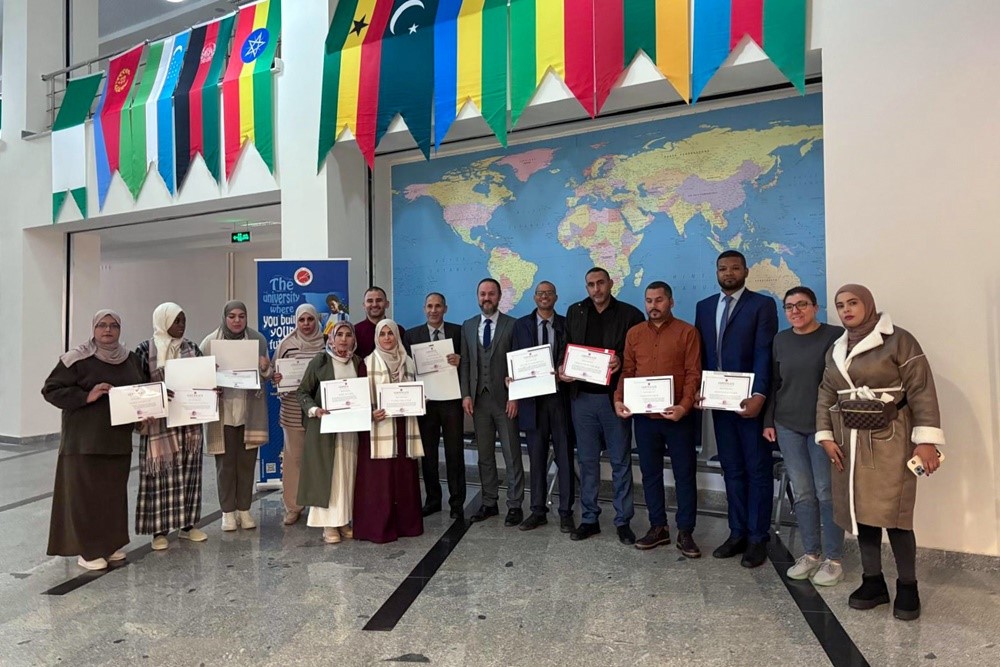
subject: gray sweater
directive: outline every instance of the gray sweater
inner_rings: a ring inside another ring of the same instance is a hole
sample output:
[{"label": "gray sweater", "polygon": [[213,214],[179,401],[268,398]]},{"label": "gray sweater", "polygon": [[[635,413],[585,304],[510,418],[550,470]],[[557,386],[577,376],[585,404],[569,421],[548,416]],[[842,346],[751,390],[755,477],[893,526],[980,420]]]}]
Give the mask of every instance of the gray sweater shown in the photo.
[{"label": "gray sweater", "polygon": [[776,422],[799,433],[810,434],[816,431],[816,406],[818,398],[818,388],[823,376],[826,352],[843,333],[843,328],[823,323],[818,329],[808,334],[796,334],[791,328],[778,332],[773,341],[773,358],[772,381],[764,416],[764,426],[773,428]]}]

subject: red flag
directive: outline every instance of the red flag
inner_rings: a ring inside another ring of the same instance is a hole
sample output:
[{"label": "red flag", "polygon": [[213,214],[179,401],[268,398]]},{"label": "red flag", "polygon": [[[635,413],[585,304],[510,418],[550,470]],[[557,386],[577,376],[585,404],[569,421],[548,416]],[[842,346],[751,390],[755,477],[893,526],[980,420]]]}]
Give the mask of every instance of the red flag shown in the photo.
[{"label": "red flag", "polygon": [[618,0],[595,0],[594,13],[595,18],[594,31],[594,49],[596,100],[596,111],[600,112],[612,89],[625,68],[625,51],[624,4]]},{"label": "red flag", "polygon": [[735,48],[746,33],[759,46],[763,45],[763,10],[764,0],[732,0],[731,7],[731,20],[730,49]]},{"label": "red flag", "polygon": [[381,63],[382,38],[392,13],[393,0],[377,0],[372,14],[371,21],[364,38],[361,54],[358,83],[357,130],[355,138],[359,149],[364,156],[369,167],[373,167],[375,155],[378,101]]},{"label": "red flag", "polygon": [[110,60],[107,81],[107,89],[101,113],[103,134],[108,160],[109,174],[113,175],[119,168],[120,164],[121,112],[132,90],[139,64],[144,48],[144,44],[140,44],[124,54]]},{"label": "red flag", "polygon": [[[581,103],[592,118],[597,114],[594,101],[595,64],[594,59],[594,0],[565,0],[564,13],[565,84]],[[620,3],[600,3],[609,5],[618,4],[618,14],[622,12]]]}]

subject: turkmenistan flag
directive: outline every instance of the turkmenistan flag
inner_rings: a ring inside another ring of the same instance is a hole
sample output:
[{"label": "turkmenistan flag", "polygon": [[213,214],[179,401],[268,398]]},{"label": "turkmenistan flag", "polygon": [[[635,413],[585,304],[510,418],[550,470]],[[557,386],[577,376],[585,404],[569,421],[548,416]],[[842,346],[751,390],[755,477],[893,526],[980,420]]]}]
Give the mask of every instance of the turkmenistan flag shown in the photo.
[{"label": "turkmenistan flag", "polygon": [[69,80],[60,108],[52,129],[51,138],[53,207],[52,219],[55,223],[69,192],[84,218],[88,217],[86,188],[87,172],[85,123],[104,74],[99,72],[88,76]]},{"label": "turkmenistan flag", "polygon": [[434,77],[434,23],[439,0],[394,0],[388,26],[382,37],[381,62],[376,130],[376,145],[384,135],[397,114],[401,116],[425,158],[429,158],[431,139],[431,117],[433,105]]}]

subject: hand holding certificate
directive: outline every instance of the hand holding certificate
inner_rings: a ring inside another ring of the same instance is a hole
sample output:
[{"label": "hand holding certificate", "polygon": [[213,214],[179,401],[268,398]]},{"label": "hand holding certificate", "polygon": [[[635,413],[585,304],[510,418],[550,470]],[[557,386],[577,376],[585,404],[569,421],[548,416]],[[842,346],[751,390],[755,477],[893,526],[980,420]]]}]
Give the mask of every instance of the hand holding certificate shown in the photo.
[{"label": "hand holding certificate", "polygon": [[378,385],[378,408],[385,411],[387,417],[416,416],[421,416],[425,414],[424,382],[404,382],[390,384]]},{"label": "hand holding certificate", "polygon": [[138,422],[147,419],[167,417],[167,396],[166,387],[163,382],[124,386],[111,388],[108,393],[110,405],[111,422],[112,426]]},{"label": "hand holding certificate", "polygon": [[616,355],[614,350],[597,348],[572,344],[567,345],[562,372],[567,377],[605,386],[609,384],[612,373],[611,366]]},{"label": "hand holding certificate", "polygon": [[754,373],[733,373],[717,371],[703,371],[701,388],[700,393],[702,400],[699,406],[704,409],[715,409],[739,412],[742,408],[743,401],[751,397]]},{"label": "hand holding certificate", "polygon": [[546,344],[507,353],[508,372],[513,381],[508,386],[508,400],[514,400],[552,394],[556,392],[555,374],[550,347]]},{"label": "hand holding certificate", "polygon": [[623,386],[623,401],[625,405],[632,414],[661,414],[674,405],[674,397],[673,376],[658,376],[654,377],[625,378]]},{"label": "hand holding certificate", "polygon": [[281,376],[277,389],[277,393],[289,393],[297,390],[305,373],[307,367],[311,360],[307,358],[306,359],[285,358],[276,360],[276,373]]},{"label": "hand holding certificate", "polygon": [[411,345],[411,354],[416,367],[416,379],[424,383],[427,400],[439,401],[444,400],[456,400],[461,398],[461,392],[457,367],[449,363],[448,356],[454,354],[454,341],[450,339]]},{"label": "hand holding certificate", "polygon": [[363,377],[340,380],[322,381],[320,385],[322,409],[326,413],[321,416],[320,433],[337,433],[369,431],[371,427],[372,415],[368,379]]},{"label": "hand holding certificate", "polygon": [[173,390],[173,396],[169,403],[169,411],[167,419],[167,427],[172,427],[209,423],[219,420],[218,394],[215,388],[207,388],[201,389],[191,388]]}]

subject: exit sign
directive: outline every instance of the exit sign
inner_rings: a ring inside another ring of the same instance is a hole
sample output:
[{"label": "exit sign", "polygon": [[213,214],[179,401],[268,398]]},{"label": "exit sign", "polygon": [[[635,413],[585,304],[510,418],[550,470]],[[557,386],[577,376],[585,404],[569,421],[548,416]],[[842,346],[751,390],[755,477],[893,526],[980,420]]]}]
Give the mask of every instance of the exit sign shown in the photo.
[{"label": "exit sign", "polygon": [[231,243],[246,243],[251,241],[251,236],[250,232],[246,231],[240,232],[231,232]]}]

